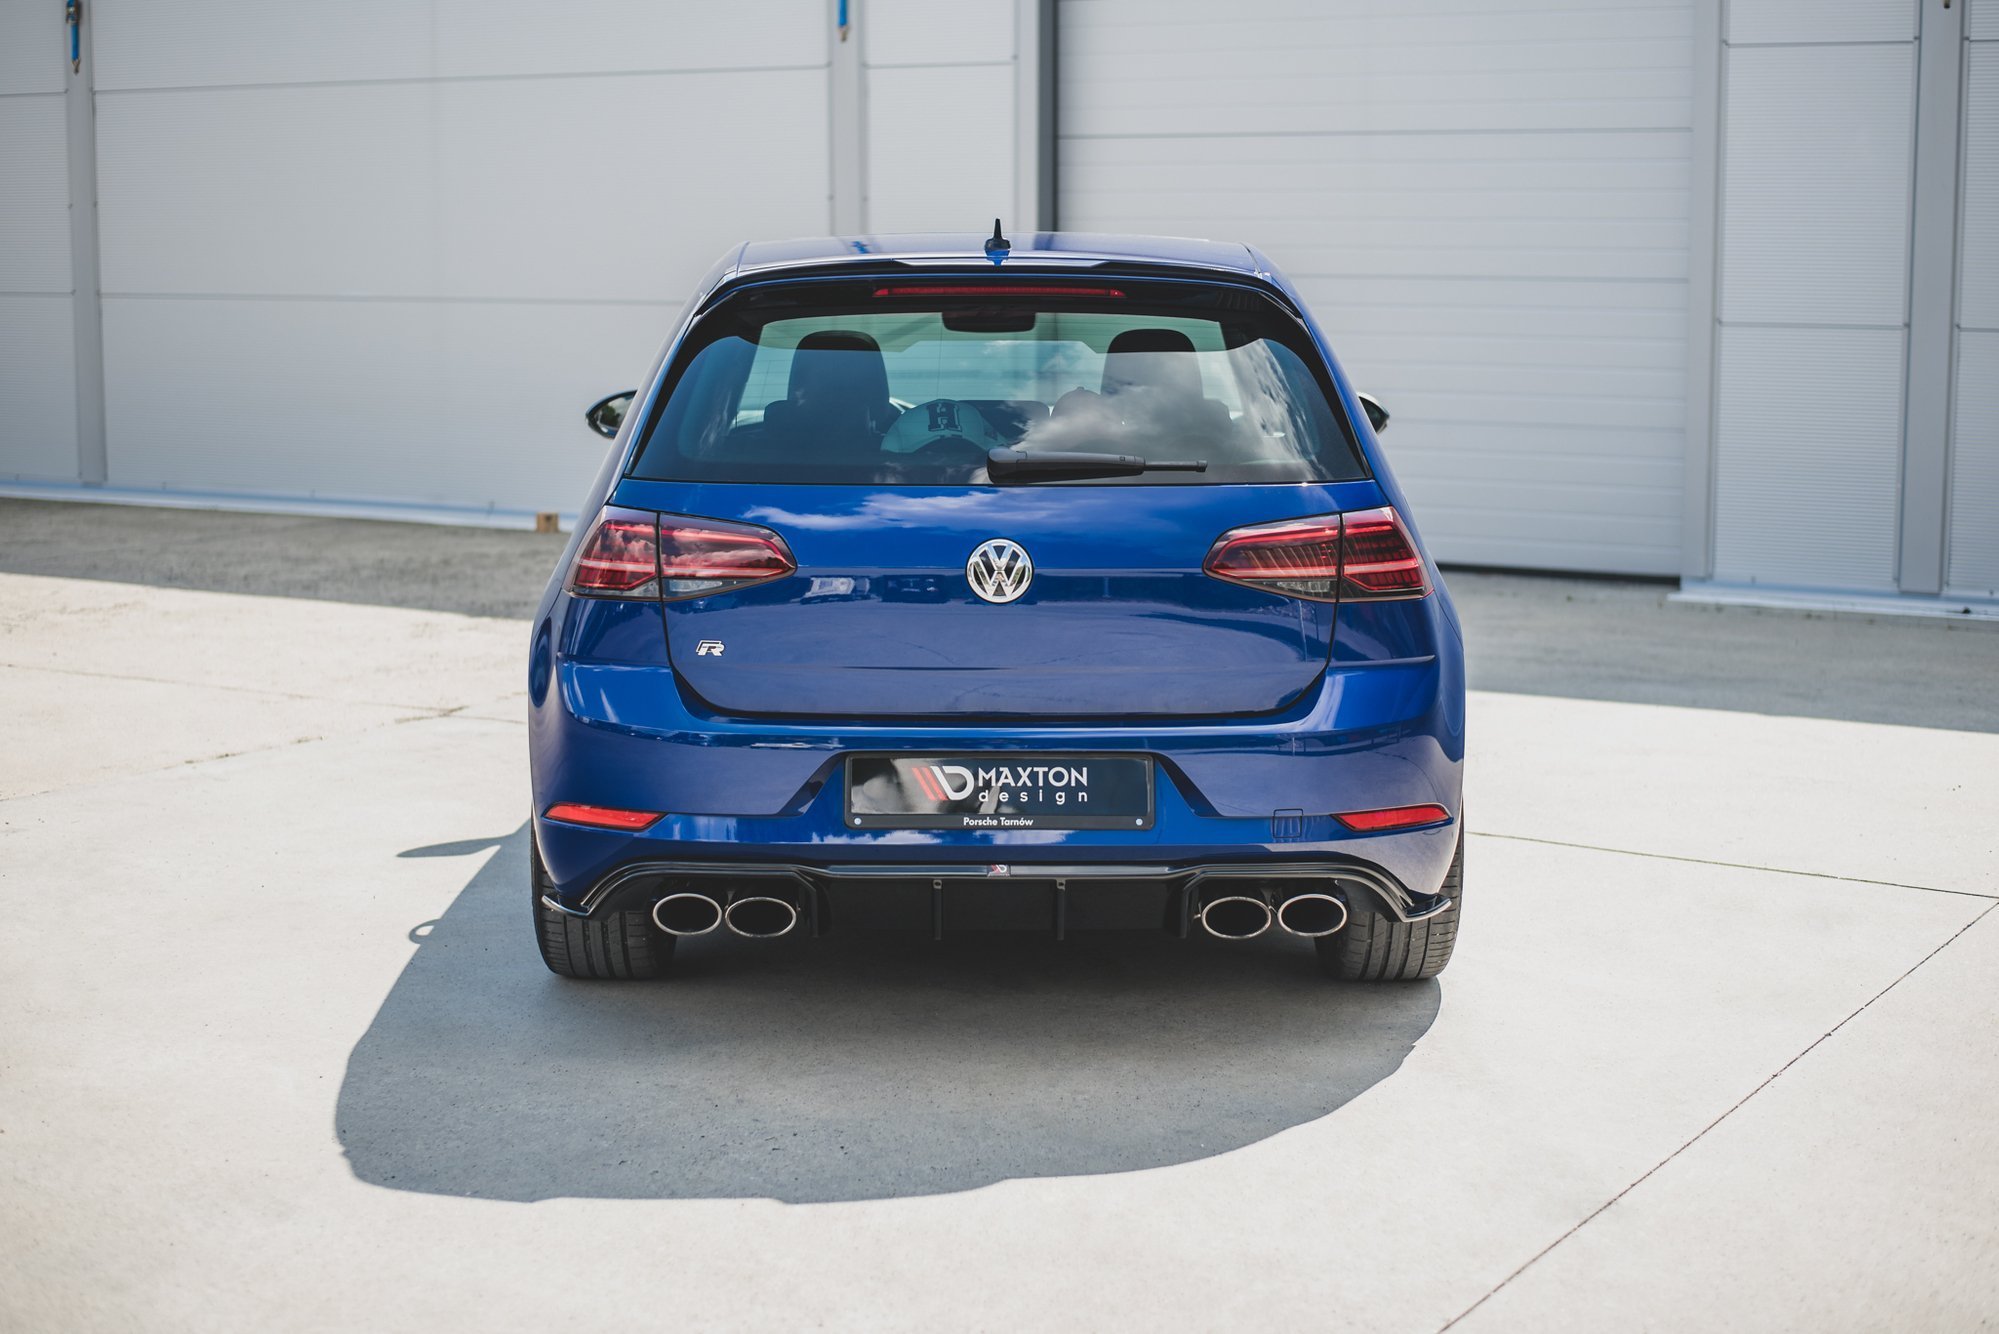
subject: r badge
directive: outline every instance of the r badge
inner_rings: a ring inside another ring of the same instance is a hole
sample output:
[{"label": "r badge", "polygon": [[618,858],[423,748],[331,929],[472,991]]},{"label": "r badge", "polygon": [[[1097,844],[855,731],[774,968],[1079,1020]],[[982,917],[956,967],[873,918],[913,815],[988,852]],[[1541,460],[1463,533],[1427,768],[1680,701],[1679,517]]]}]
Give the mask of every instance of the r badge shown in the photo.
[{"label": "r badge", "polygon": [[722,641],[716,640],[704,640],[699,642],[696,651],[696,656],[723,656],[725,647]]}]

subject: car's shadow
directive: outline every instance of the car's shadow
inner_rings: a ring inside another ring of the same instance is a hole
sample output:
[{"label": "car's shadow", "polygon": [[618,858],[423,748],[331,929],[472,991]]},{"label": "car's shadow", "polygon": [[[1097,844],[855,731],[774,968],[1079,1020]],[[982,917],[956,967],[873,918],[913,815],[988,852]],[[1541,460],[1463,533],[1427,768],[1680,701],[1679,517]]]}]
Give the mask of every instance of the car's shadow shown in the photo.
[{"label": "car's shadow", "polygon": [[[422,944],[352,1054],[338,1101],[336,1132],[358,1178],[388,1188],[495,1199],[769,1197],[796,1203],[960,1192],[1009,1178],[1108,1173],[1180,1163],[1231,1150],[1328,1113],[1393,1073],[1438,1013],[1439,986],[1342,987],[1323,979],[1307,943],[1272,939],[1237,945],[1132,932],[1056,941],[1017,933],[946,938],[862,934],[770,942],[701,939],[683,944],[669,982],[581,984],[545,973],[528,929],[525,829],[506,838],[441,919],[412,935]],[[464,853],[474,842],[411,852]]]}]

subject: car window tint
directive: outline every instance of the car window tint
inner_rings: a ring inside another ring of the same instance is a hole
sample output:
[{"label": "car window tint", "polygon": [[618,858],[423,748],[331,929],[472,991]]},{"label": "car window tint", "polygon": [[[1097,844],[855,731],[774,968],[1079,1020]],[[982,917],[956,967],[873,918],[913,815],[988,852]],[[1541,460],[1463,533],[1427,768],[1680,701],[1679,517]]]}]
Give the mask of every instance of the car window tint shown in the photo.
[{"label": "car window tint", "polygon": [[883,485],[985,485],[986,452],[995,446],[1134,455],[1154,461],[1196,459],[1209,464],[1205,473],[1157,473],[1096,483],[1185,485],[1343,480],[1365,475],[1349,431],[1331,403],[1310,342],[1275,306],[1237,296],[1220,309],[1176,309],[1170,293],[1150,292],[1148,300],[1066,300],[1062,297],[873,301],[730,301],[704,317],[677,356],[665,402],[647,431],[632,473],[649,479],[735,482],[780,481]]}]

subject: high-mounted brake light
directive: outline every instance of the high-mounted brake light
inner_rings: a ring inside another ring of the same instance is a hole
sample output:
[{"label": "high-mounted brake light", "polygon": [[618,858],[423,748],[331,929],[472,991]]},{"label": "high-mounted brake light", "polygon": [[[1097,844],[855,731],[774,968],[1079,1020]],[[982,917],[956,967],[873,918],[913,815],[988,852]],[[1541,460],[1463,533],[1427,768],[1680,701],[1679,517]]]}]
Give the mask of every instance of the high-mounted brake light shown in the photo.
[{"label": "high-mounted brake light", "polygon": [[873,294],[876,298],[945,296],[994,298],[1063,296],[1072,297],[1121,299],[1126,295],[1122,289],[1048,284],[993,283],[953,285],[927,284],[883,286],[875,289]]},{"label": "high-mounted brake light", "polygon": [[797,565],[778,534],[756,526],[607,507],[580,548],[570,573],[569,590],[581,595],[675,600],[720,593],[790,575]]},{"label": "high-mounted brake light", "polygon": [[1404,599],[1424,597],[1430,590],[1424,565],[1403,522],[1392,508],[1383,508],[1238,528],[1221,535],[1209,552],[1203,568],[1211,576],[1286,596],[1319,601]]},{"label": "high-mounted brake light", "polygon": [[661,813],[601,807],[577,803],[558,803],[548,808],[544,814],[548,819],[600,828],[628,831],[643,830],[662,818]]},{"label": "high-mounted brake light", "polygon": [[1443,806],[1435,804],[1416,805],[1336,814],[1334,818],[1350,829],[1359,832],[1376,832],[1441,823],[1449,820],[1449,813]]}]

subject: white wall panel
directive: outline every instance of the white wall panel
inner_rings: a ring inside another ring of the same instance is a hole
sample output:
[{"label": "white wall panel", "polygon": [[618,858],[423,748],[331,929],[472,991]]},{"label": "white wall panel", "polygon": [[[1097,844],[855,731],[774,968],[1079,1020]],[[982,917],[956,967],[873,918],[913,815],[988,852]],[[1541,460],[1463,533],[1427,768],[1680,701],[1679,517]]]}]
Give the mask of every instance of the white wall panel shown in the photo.
[{"label": "white wall panel", "polygon": [[1975,40],[1969,44],[1964,103],[1957,353],[1950,476],[1946,587],[1960,593],[1999,597],[1999,39],[1999,2],[1981,0],[1969,16]]},{"label": "white wall panel", "polygon": [[27,93],[60,93],[65,89],[68,60],[68,32],[61,22],[61,8],[33,0],[0,0],[0,95]]},{"label": "white wall panel", "polygon": [[32,26],[20,0],[8,0],[0,5],[0,478],[75,482],[77,476],[75,371],[64,82],[67,70],[58,7],[35,6]]},{"label": "white wall panel", "polygon": [[1014,53],[1015,8],[1012,0],[865,0],[857,15],[865,28],[865,56],[869,66],[957,64],[1011,59]]},{"label": "white wall panel", "polygon": [[660,4],[655,0],[597,0],[586,6],[550,4],[543,0],[341,0],[337,3],[273,3],[268,0],[91,0],[99,90],[394,79],[417,80],[515,75],[582,74],[651,70],[762,68],[824,64],[830,17],[822,0],[735,0],[725,5]]},{"label": "white wall panel", "polygon": [[1978,40],[1990,40],[1999,39],[1999,0],[1971,0],[1965,17],[1966,35],[1970,38]]},{"label": "white wall panel", "polygon": [[1999,329],[1999,41],[1970,43],[1964,98],[1964,153],[1961,189],[1960,277],[1959,322],[1966,327]]},{"label": "white wall panel", "polygon": [[1905,320],[1913,157],[1914,47],[1904,44],[1884,45],[1733,48],[1728,54],[1722,188],[1721,319],[1727,321],[1899,324]]},{"label": "white wall panel", "polygon": [[995,216],[1008,218],[1008,225],[1027,230],[1013,215],[1015,137],[1012,133],[1015,75],[1012,64],[968,66],[870,68],[868,89],[867,216],[871,232],[948,231],[988,231]]},{"label": "white wall panel", "polygon": [[1715,578],[1722,581],[1885,591],[1894,589],[1901,450],[1904,331],[1897,329],[1809,329],[1723,326],[1718,351],[1716,442]]},{"label": "white wall panel", "polygon": [[77,402],[74,375],[73,309],[69,295],[0,295],[0,478],[73,482],[77,480],[76,425]]},{"label": "white wall panel", "polygon": [[67,292],[71,290],[66,133],[64,96],[60,93],[0,96],[0,292]]},{"label": "white wall panel", "polygon": [[266,301],[106,298],[104,320],[111,479],[116,485],[552,510],[573,510],[602,462],[604,443],[585,429],[579,414],[595,398],[635,383],[672,323],[675,306],[371,301]]},{"label": "white wall panel", "polygon": [[1946,587],[1958,593],[1999,597],[1999,331],[1966,331],[1959,338],[1951,484],[1950,520]]},{"label": "white wall panel", "polygon": [[1436,550],[1445,560],[1640,573],[1677,573],[1685,427],[1692,4],[1567,5],[1544,0],[1382,4],[1359,0],[1256,0],[1224,6],[1186,0],[1062,0],[1061,221],[1066,228],[1214,236],[1257,243],[1300,284],[1356,382],[1381,397],[1395,417],[1383,442]]},{"label": "white wall panel", "polygon": [[1735,44],[1768,43],[1906,41],[1916,36],[1918,0],[1727,0],[1727,41]]},{"label": "white wall panel", "polygon": [[823,128],[826,88],[823,70],[777,72],[254,88],[101,95],[98,120],[103,282],[106,292],[657,299],[682,294],[723,249],[751,236],[822,232],[829,189]]}]

